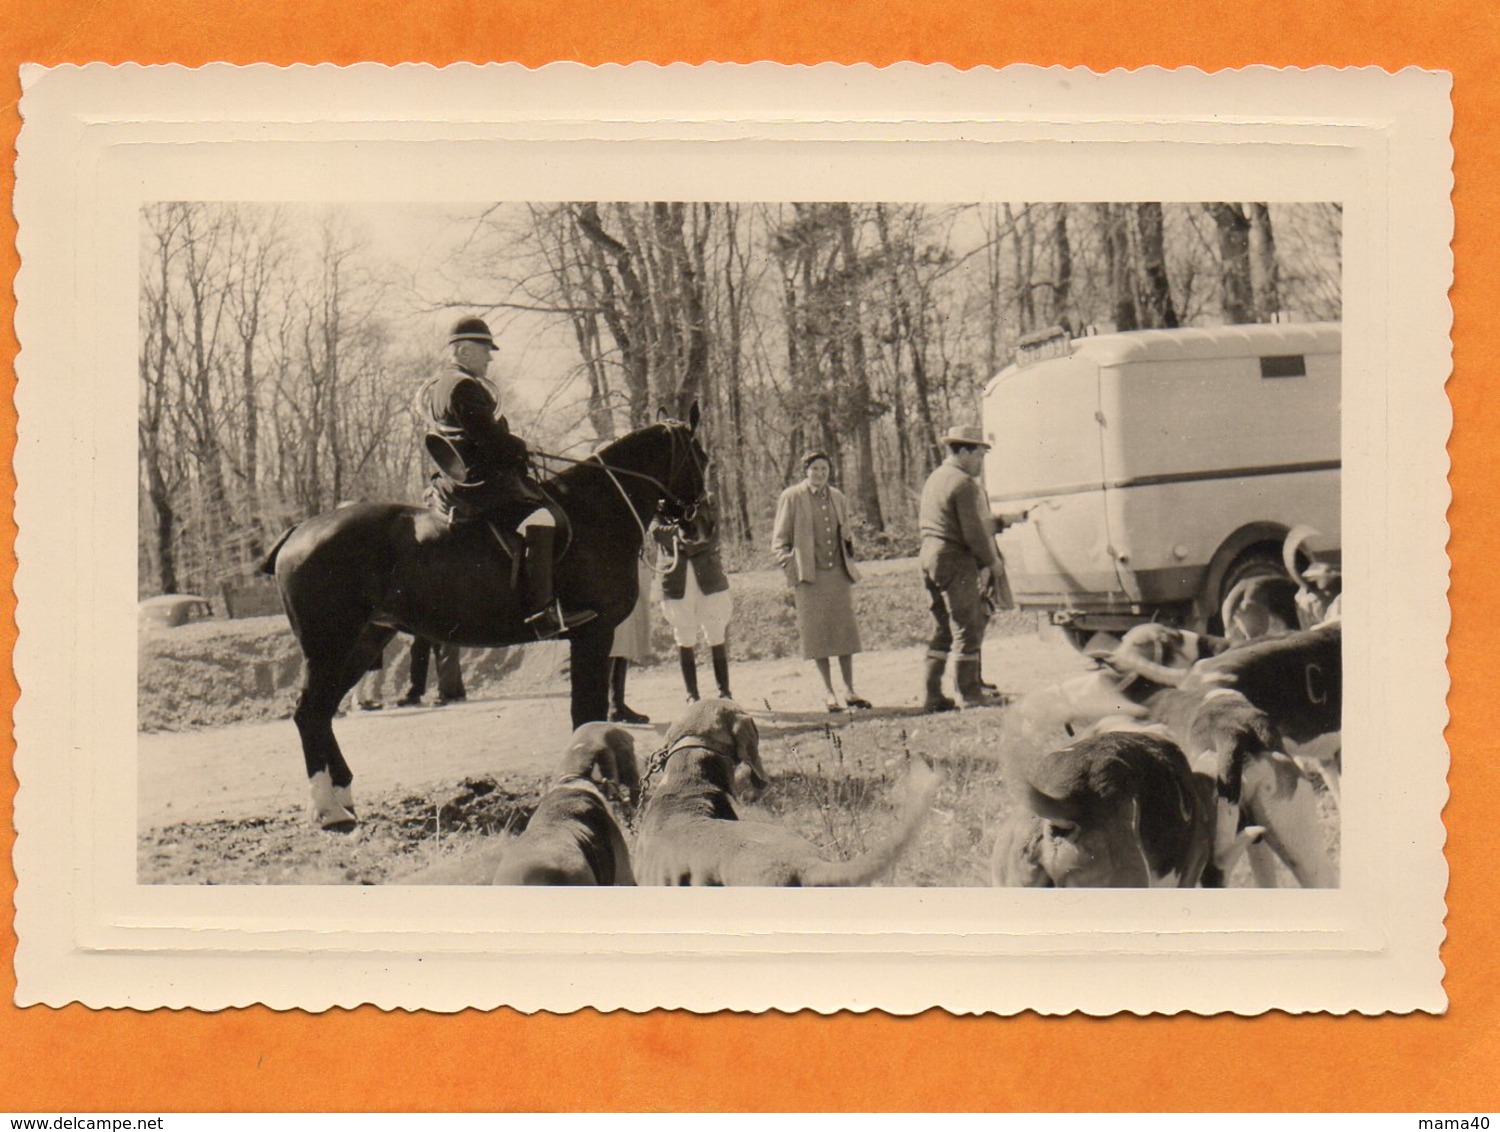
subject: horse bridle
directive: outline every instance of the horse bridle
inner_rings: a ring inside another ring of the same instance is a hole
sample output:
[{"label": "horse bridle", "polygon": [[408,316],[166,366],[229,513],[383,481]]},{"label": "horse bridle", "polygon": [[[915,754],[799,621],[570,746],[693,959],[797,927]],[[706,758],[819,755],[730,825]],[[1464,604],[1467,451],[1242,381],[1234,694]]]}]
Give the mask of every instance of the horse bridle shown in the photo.
[{"label": "horse bridle", "polygon": [[[652,540],[646,522],[617,477],[626,476],[646,481],[655,487],[661,494],[661,501],[669,503],[682,514],[679,522],[692,522],[702,501],[701,496],[689,502],[682,499],[664,482],[651,474],[607,464],[598,452],[582,459],[541,451],[533,451],[533,456],[580,465],[593,463],[601,468],[619,493],[636,523],[642,537],[642,556]],[[681,426],[684,422],[659,422],[668,426],[672,444],[672,462],[668,474],[668,481],[674,481],[681,465],[677,432],[671,426]],[[700,483],[706,486],[705,467],[699,464],[690,433],[685,444],[687,459],[691,460]],[[652,564],[652,569],[659,573],[668,573],[677,566],[679,535],[674,535],[671,556],[665,568]]]}]

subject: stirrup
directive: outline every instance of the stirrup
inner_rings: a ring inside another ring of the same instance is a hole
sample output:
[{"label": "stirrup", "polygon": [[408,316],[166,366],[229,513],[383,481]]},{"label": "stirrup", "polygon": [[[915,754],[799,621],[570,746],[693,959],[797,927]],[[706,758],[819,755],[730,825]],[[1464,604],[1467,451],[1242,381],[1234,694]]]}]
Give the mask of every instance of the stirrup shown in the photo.
[{"label": "stirrup", "polygon": [[563,609],[560,600],[555,600],[536,613],[526,618],[525,623],[533,632],[538,640],[547,640],[564,634],[596,618],[597,612],[590,610],[584,610],[568,612]]}]

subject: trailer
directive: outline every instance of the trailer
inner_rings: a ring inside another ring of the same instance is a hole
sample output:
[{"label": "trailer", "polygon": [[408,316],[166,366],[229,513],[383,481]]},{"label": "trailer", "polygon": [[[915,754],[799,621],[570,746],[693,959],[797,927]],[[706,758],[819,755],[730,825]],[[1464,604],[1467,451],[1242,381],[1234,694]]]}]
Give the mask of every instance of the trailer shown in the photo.
[{"label": "trailer", "polygon": [[1321,560],[1338,563],[1341,525],[1341,329],[1338,323],[1286,324],[1118,332],[1075,339],[1058,330],[1023,341],[1017,360],[990,380],[983,395],[983,427],[990,444],[984,478],[1011,586],[1020,607],[1036,611],[1083,648],[1099,633],[1114,636],[1147,619],[1214,631],[1222,598],[1240,579],[1260,574],[1282,574],[1281,547],[1289,530],[1302,523],[1319,532],[1308,548]]}]

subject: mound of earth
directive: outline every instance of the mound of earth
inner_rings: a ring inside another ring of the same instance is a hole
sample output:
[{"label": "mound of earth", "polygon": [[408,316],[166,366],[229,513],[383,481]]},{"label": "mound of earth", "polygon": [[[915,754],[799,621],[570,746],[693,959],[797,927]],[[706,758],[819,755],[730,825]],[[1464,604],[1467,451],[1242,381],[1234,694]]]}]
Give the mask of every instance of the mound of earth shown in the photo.
[{"label": "mound of earth", "polygon": [[[302,658],[284,615],[233,620],[201,621],[170,629],[143,629],[139,640],[138,726],[141,731],[180,731],[238,723],[290,718],[302,677]],[[913,560],[885,560],[860,564],[864,580],[854,588],[854,605],[865,651],[918,647],[931,632],[928,598]],[[798,656],[799,645],[791,596],[781,571],[765,570],[730,575],[735,608],[730,630],[730,654],[736,662]],[[567,645],[550,642],[514,648],[464,649],[464,680],[472,699],[556,691],[566,688]],[[407,649],[400,649],[385,678],[385,695],[392,700],[408,687],[410,667]],[[652,662],[675,658],[676,651],[669,627],[657,611],[652,620]],[[991,623],[992,637],[1032,630],[1033,616],[1007,612]]]}]

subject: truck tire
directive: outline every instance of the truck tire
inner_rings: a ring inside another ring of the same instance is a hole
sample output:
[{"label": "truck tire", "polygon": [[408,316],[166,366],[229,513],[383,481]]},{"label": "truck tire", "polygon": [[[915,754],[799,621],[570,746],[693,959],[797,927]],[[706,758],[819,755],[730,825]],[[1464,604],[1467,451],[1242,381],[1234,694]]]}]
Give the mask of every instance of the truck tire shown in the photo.
[{"label": "truck tire", "polygon": [[1208,619],[1207,630],[1212,635],[1223,635],[1225,631],[1220,611],[1226,598],[1236,585],[1247,579],[1258,577],[1286,577],[1281,557],[1280,545],[1261,543],[1244,550],[1225,573],[1211,607],[1213,611]]}]

